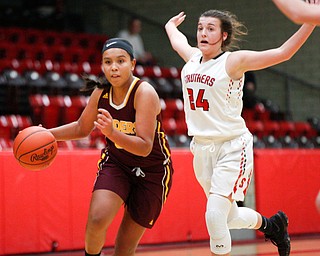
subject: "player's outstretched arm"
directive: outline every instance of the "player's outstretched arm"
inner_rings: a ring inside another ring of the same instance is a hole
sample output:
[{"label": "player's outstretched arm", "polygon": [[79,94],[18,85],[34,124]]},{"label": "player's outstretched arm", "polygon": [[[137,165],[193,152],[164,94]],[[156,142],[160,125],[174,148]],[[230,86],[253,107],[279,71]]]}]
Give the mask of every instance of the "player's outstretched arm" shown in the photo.
[{"label": "player's outstretched arm", "polygon": [[97,118],[98,110],[97,111],[98,106],[98,102],[102,89],[96,88],[92,93],[90,97],[89,101],[78,120],[73,122],[56,127],[49,129],[49,130],[55,137],[57,141],[74,140],[80,139],[85,137],[89,135],[94,128],[94,122]]},{"label": "player's outstretched arm", "polygon": [[291,20],[297,24],[310,23],[316,25],[320,25],[320,11],[319,0],[307,0],[306,2],[299,0],[273,0],[273,1],[280,11],[284,14]]},{"label": "player's outstretched arm", "polygon": [[279,47],[267,50],[261,51],[257,51],[241,50],[233,52],[229,57],[227,63],[226,68],[228,73],[231,78],[235,79],[239,79],[246,71],[259,70],[273,66],[281,63],[287,61],[293,57],[295,53],[299,50],[306,41],[316,26],[309,24],[303,24],[292,36]]},{"label": "player's outstretched arm", "polygon": [[183,33],[179,31],[177,27],[184,21],[186,16],[183,11],[179,13],[179,14],[173,17],[166,23],[165,28],[167,34],[170,41],[172,47],[179,55],[186,63],[194,53],[196,48],[190,46],[186,37]]}]

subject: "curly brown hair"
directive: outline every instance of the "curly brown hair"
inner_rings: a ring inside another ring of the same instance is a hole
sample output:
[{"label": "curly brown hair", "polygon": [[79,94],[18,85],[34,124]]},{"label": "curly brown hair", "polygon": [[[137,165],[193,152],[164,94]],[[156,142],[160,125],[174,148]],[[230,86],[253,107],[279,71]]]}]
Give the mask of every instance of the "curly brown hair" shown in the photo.
[{"label": "curly brown hair", "polygon": [[236,16],[232,13],[228,11],[212,10],[208,10],[201,14],[200,17],[211,17],[219,19],[221,23],[221,33],[226,32],[228,35],[225,41],[223,41],[222,46],[221,45],[223,51],[226,51],[231,50],[235,48],[239,48],[238,43],[242,40],[238,37],[242,36],[247,35],[248,32],[246,27],[243,23],[239,22]]}]

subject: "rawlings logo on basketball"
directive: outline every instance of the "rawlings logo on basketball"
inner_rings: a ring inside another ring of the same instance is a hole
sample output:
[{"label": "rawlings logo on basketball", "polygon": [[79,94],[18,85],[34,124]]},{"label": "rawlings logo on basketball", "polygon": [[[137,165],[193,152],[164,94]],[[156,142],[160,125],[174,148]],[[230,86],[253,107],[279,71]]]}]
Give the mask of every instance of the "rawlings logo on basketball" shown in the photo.
[{"label": "rawlings logo on basketball", "polygon": [[56,147],[52,146],[49,148],[45,148],[43,149],[43,153],[41,154],[35,154],[31,155],[30,160],[31,162],[40,161],[44,161],[48,160],[48,158],[54,154],[55,148]]},{"label": "rawlings logo on basketball", "polygon": [[48,130],[40,126],[32,126],[26,128],[18,133],[14,141],[13,146],[13,153],[19,164],[23,167],[33,171],[37,171],[42,170],[50,166],[54,160],[57,154],[58,150],[58,145],[56,140],[52,133]]}]

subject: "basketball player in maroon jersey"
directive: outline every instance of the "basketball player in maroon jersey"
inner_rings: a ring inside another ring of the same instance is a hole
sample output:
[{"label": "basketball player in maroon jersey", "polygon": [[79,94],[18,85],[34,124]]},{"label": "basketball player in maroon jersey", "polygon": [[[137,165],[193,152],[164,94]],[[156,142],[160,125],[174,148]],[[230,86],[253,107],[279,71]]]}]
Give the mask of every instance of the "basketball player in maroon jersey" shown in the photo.
[{"label": "basketball player in maroon jersey", "polygon": [[169,145],[162,127],[160,116],[161,107],[159,97],[153,87],[148,83],[134,76],[133,72],[136,62],[131,44],[125,40],[116,38],[105,41],[102,51],[102,69],[107,82],[103,83],[87,79],[87,88],[94,88],[87,105],[79,119],[75,122],[51,129],[50,130],[58,141],[77,139],[88,136],[95,126],[106,136],[106,147],[102,150],[101,157],[98,163],[98,171],[91,200],[85,235],[85,255],[100,255],[106,238],[106,231],[121,207],[125,207],[124,215],[116,238],[114,255],[121,256],[129,256],[134,255],[139,242],[147,227],[152,228],[158,218],[171,187],[173,170]]}]

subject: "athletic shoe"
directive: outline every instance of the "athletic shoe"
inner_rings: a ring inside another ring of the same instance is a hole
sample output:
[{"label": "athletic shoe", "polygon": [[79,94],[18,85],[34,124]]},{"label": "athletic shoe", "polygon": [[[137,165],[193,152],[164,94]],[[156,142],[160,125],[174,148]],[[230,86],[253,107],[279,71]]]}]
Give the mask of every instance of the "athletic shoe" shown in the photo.
[{"label": "athletic shoe", "polygon": [[271,217],[270,218],[271,223],[272,222],[274,229],[271,234],[265,234],[265,236],[266,240],[270,240],[274,245],[278,247],[278,251],[280,256],[289,256],[291,247],[290,244],[290,238],[287,230],[288,226],[288,218],[284,212],[280,211],[279,210],[276,214]]}]

